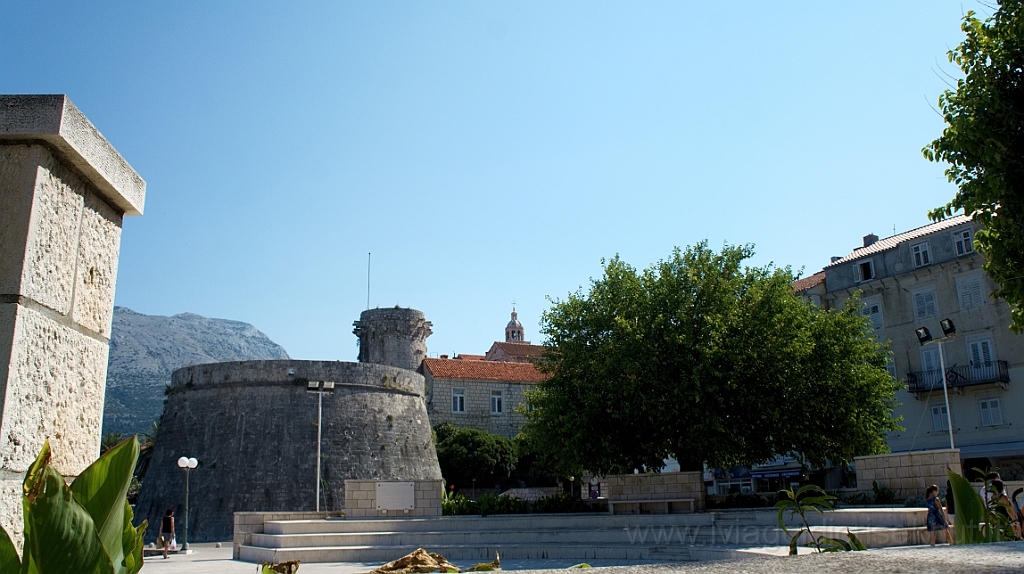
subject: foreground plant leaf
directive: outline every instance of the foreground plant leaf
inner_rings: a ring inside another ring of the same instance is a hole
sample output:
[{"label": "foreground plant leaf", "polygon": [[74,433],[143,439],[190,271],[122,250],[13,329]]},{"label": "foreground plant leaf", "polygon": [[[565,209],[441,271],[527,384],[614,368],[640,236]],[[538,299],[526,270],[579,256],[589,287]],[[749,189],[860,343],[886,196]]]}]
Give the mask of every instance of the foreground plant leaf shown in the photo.
[{"label": "foreground plant leaf", "polygon": [[0,526],[0,573],[12,573],[21,571],[21,564],[16,550],[7,532]]},{"label": "foreground plant leaf", "polygon": [[113,567],[98,535],[92,518],[83,506],[77,502],[61,476],[47,464],[49,457],[49,449],[45,448],[37,462],[45,457],[45,461],[37,468],[31,469],[24,486],[28,495],[23,500],[25,523],[25,541],[23,552],[22,574],[113,574]]},{"label": "foreground plant leaf", "polygon": [[103,546],[109,554],[111,562],[120,571],[125,561],[126,554],[130,554],[136,546],[135,540],[126,541],[125,509],[126,497],[139,451],[138,440],[133,436],[113,447],[81,473],[73,482],[70,489],[75,498],[86,510],[92,518]]}]

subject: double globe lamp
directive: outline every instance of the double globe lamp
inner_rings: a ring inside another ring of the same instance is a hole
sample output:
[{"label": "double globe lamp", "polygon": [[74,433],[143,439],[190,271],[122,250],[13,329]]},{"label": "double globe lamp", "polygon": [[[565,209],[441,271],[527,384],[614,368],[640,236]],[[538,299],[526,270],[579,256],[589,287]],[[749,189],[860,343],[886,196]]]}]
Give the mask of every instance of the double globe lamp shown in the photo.
[{"label": "double globe lamp", "polygon": [[187,538],[189,514],[189,471],[197,468],[198,462],[196,458],[192,457],[185,457],[183,456],[178,459],[177,463],[179,467],[185,470],[186,474],[186,488],[185,511],[185,524],[183,534],[183,542],[182,549],[188,554],[189,548]]}]

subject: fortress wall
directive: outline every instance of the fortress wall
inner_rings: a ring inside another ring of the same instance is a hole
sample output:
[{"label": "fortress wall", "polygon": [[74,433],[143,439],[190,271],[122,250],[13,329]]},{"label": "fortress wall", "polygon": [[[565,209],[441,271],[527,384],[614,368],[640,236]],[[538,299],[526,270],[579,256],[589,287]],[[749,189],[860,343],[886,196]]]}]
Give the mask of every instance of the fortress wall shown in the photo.
[{"label": "fortress wall", "polygon": [[424,378],[415,372],[384,365],[323,361],[268,360],[205,364],[175,370],[152,459],[137,506],[137,520],[148,518],[151,525],[145,541],[155,540],[156,526],[168,505],[176,507],[178,543],[183,539],[185,474],[175,463],[180,456],[196,457],[201,465],[190,473],[189,541],[231,540],[234,511],[313,511],[315,502],[317,395],[306,393],[305,380],[332,380],[338,390],[323,397],[323,450],[321,510],[338,511],[345,505],[344,480],[441,480],[423,397]]}]

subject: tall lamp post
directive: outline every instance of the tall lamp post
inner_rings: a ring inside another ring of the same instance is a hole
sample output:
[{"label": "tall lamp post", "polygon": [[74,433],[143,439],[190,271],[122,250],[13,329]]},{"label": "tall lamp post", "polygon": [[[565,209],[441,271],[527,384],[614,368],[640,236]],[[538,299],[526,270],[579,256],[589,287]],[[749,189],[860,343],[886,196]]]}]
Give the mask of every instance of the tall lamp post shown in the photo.
[{"label": "tall lamp post", "polygon": [[922,327],[915,330],[919,343],[922,347],[929,344],[937,343],[939,348],[940,368],[944,394],[945,406],[947,413],[947,423],[950,445],[950,449],[955,449],[951,419],[951,411],[949,403],[947,379],[944,360],[943,345],[945,341],[954,337],[956,332],[955,326],[951,320],[947,318],[939,322],[943,333],[943,337],[933,340],[929,331],[926,327]]},{"label": "tall lamp post", "polygon": [[317,439],[316,452],[316,500],[315,507],[316,513],[320,511],[321,462],[322,418],[322,399],[324,394],[334,393],[335,387],[335,383],[332,381],[308,381],[307,386],[307,392],[317,394],[318,398]]},{"label": "tall lamp post", "polygon": [[189,472],[197,467],[198,463],[197,459],[193,457],[185,457],[183,456],[178,459],[177,463],[179,467],[185,470],[186,474],[185,523],[183,534],[183,543],[182,548],[186,553],[190,550],[187,539],[189,520]]}]

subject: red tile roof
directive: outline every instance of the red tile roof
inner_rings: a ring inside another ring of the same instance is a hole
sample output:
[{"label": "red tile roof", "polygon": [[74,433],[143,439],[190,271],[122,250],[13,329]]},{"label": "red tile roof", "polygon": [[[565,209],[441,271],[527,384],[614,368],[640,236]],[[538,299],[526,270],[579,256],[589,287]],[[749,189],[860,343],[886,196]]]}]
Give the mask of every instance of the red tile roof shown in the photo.
[{"label": "red tile roof", "polygon": [[455,356],[455,359],[460,360],[484,360],[484,355],[464,354],[459,354]]},{"label": "red tile roof", "polygon": [[792,287],[796,293],[800,293],[812,288],[824,282],[826,275],[824,271],[820,271],[808,277],[802,278],[793,282]]},{"label": "red tile roof", "polygon": [[495,342],[494,345],[500,348],[509,355],[515,357],[523,357],[538,358],[542,357],[546,347],[542,345],[535,345],[527,343]]},{"label": "red tile roof", "polygon": [[959,215],[947,219],[879,240],[869,246],[857,248],[850,254],[829,264],[826,268],[850,262],[871,254],[878,253],[895,247],[900,243],[970,222],[972,218],[965,215]]},{"label": "red tile roof", "polygon": [[432,376],[436,378],[453,379],[472,379],[502,381],[510,381],[534,383],[542,381],[548,378],[531,363],[505,362],[491,361],[424,358],[423,363],[425,368],[429,370]]}]

